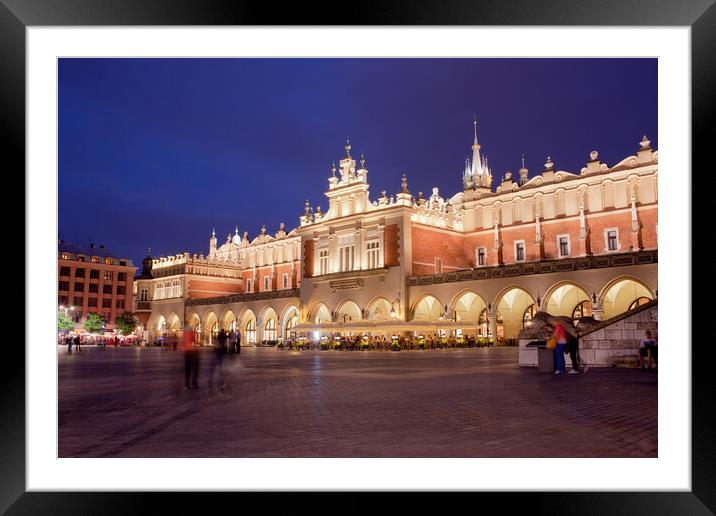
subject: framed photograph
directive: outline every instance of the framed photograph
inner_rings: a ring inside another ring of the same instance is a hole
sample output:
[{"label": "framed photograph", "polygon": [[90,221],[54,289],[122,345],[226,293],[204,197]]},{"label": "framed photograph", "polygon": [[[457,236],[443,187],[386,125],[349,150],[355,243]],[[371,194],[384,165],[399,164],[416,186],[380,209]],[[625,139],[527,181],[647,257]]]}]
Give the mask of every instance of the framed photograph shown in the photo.
[{"label": "framed photograph", "polygon": [[307,10],[221,2],[204,7],[191,2],[1,2],[0,11],[4,123],[17,168],[26,172],[26,350],[8,349],[2,454],[6,472],[0,506],[9,513],[146,512],[140,491],[425,491],[491,493],[504,507],[550,513],[712,513],[714,452],[712,397],[706,360],[693,360],[691,282],[691,170],[710,149],[703,132],[713,107],[716,9],[709,1],[657,7],[634,1],[616,5],[569,3],[441,6],[402,4],[317,20]]}]

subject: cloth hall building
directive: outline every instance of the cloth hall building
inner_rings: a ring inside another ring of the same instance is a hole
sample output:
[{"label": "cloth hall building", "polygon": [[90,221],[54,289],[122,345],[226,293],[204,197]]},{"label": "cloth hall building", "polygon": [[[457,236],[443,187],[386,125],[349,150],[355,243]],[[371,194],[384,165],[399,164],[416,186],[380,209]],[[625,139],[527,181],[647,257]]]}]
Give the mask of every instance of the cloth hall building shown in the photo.
[{"label": "cloth hall building", "polygon": [[347,141],[344,154],[328,179],[326,210],[306,204],[296,228],[269,233],[265,227],[253,240],[236,228],[221,245],[212,231],[208,253],[145,258],[135,284],[135,310],[149,341],[190,324],[200,334],[201,342],[209,345],[221,328],[238,328],[244,346],[301,336],[314,340],[334,333],[381,335],[424,333],[452,333],[513,339],[538,310],[571,317],[591,316],[607,320],[657,297],[657,260],[658,155],[645,135],[632,154],[610,167],[593,151],[582,170],[571,172],[556,169],[549,156],[541,173],[529,177],[524,162],[515,177],[508,171],[497,185],[479,143],[474,121],[470,159],[465,162],[462,191],[444,198],[436,187],[427,195],[410,191],[404,174],[398,192],[370,198],[368,172],[363,156],[356,160]]}]

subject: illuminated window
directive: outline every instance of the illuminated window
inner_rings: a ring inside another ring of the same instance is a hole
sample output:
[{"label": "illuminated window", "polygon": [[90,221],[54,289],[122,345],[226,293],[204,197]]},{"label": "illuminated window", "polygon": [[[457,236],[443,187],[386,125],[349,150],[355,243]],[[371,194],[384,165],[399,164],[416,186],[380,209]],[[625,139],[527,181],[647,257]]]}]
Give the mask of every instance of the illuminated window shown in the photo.
[{"label": "illuminated window", "polygon": [[108,265],[112,265],[113,262],[111,258],[105,258],[104,263]]},{"label": "illuminated window", "polygon": [[92,257],[91,258],[91,262],[94,263],[99,263],[99,257],[95,256],[94,256]]},{"label": "illuminated window", "polygon": [[64,260],[69,260],[71,259],[71,255],[68,253],[62,253],[61,258]]},{"label": "illuminated window", "polygon": [[275,319],[271,318],[266,323],[264,330],[264,340],[268,341],[272,341],[276,340],[277,336],[276,322]]},{"label": "illuminated window", "polygon": [[104,278],[104,280],[113,280],[113,271],[105,271],[103,276]]},{"label": "illuminated window", "polygon": [[536,306],[534,303],[527,308],[523,314],[522,321],[522,326],[523,330],[526,324],[527,323],[533,319],[537,311]]},{"label": "illuminated window", "polygon": [[632,310],[651,301],[652,300],[646,297],[639,297],[639,298],[632,302],[628,310]]},{"label": "illuminated window", "polygon": [[77,261],[84,262],[86,261],[85,257],[80,255],[77,256]]},{"label": "illuminated window", "polygon": [[367,243],[367,269],[373,269],[379,267],[379,260],[380,244],[378,240]]},{"label": "illuminated window", "polygon": [[295,329],[298,323],[298,318],[297,316],[293,316],[287,323],[286,328],[286,337],[291,339],[296,337],[296,331]]},{"label": "illuminated window", "polygon": [[592,317],[592,302],[588,300],[584,300],[577,305],[573,311],[572,318],[575,324],[576,324],[579,319],[583,317]]},{"label": "illuminated window", "polygon": [[339,249],[340,263],[340,272],[353,271],[354,261],[354,248],[353,244],[348,246],[344,246]]},{"label": "illuminated window", "polygon": [[324,249],[319,251],[319,275],[323,275],[328,273],[328,249]]},{"label": "illuminated window", "polygon": [[249,343],[256,344],[256,320],[252,319],[248,321],[245,329],[246,341]]}]

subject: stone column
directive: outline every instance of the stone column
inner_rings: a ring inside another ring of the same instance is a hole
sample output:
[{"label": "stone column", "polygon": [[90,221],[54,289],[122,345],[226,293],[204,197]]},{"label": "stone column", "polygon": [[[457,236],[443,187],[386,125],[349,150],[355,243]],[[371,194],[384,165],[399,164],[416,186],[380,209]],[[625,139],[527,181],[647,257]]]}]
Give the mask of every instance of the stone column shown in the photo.
[{"label": "stone column", "polygon": [[354,270],[359,270],[363,269],[363,265],[365,262],[365,252],[363,242],[363,229],[359,228],[354,231],[354,244],[355,248],[354,255]]},{"label": "stone column", "polygon": [[[331,233],[328,237],[329,241],[329,245],[328,250],[329,254],[328,259],[328,273],[337,272],[340,268],[339,263],[339,259],[337,247],[337,242],[335,233]],[[318,266],[320,269],[320,262]]]},{"label": "stone column", "polygon": [[385,224],[380,224],[378,228],[379,230],[379,242],[378,265],[380,267],[384,267],[385,242],[384,232],[385,232]]},{"label": "stone column", "polygon": [[493,340],[497,341],[496,322],[496,312],[488,312],[488,336],[491,335]]}]

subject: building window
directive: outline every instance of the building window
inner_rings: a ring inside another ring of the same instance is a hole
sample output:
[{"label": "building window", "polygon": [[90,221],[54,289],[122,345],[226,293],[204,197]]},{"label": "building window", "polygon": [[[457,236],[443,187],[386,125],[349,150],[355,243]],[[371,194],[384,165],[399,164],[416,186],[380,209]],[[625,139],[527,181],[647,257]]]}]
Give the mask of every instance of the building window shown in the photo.
[{"label": "building window", "polygon": [[264,330],[264,341],[274,341],[277,339],[277,335],[276,320],[271,317],[266,323]]},{"label": "building window", "polygon": [[99,271],[97,270],[91,270],[90,273],[90,279],[99,279]]},{"label": "building window", "polygon": [[525,245],[524,241],[519,241],[515,242],[515,257],[516,261],[524,261],[525,259]]},{"label": "building window", "polygon": [[99,263],[99,257],[94,256],[92,257],[91,258],[91,262],[94,263]]},{"label": "building window", "polygon": [[373,269],[379,267],[379,258],[380,244],[378,240],[367,243],[367,265],[368,269]]},{"label": "building window", "polygon": [[117,299],[116,302],[116,308],[123,309],[125,308],[125,301],[122,299]]},{"label": "building window", "polygon": [[70,276],[70,268],[68,267],[61,267],[60,270],[60,276],[62,277],[66,277]]},{"label": "building window", "polygon": [[104,324],[112,324],[111,317],[111,313],[109,312],[104,312],[102,315],[103,320]]},{"label": "building window", "polygon": [[605,231],[606,249],[609,251],[615,251],[619,249],[618,230],[616,229],[607,229]]},{"label": "building window", "polygon": [[58,296],[58,304],[61,305],[66,305],[68,300],[68,296]]},{"label": "building window", "polygon": [[251,292],[252,286],[252,281],[251,279],[247,279],[246,282],[246,290],[247,292]]},{"label": "building window", "polygon": [[59,291],[69,291],[69,282],[65,281],[60,281],[59,284]]},{"label": "building window", "polygon": [[148,294],[148,290],[146,289],[142,289],[141,292],[140,296],[140,300],[145,301],[147,301]]},{"label": "building window", "polygon": [[522,321],[522,328],[524,329],[527,324],[528,326],[533,319],[537,311],[537,307],[534,303],[527,308],[523,314]]},{"label": "building window", "polygon": [[126,280],[126,273],[122,272],[119,272],[117,278],[119,282],[125,282]]},{"label": "building window", "polygon": [[632,302],[628,310],[632,310],[638,307],[651,301],[652,300],[646,297],[639,297],[639,298]]},{"label": "building window", "polygon": [[75,282],[74,285],[74,291],[77,292],[84,292],[84,283],[82,282]]},{"label": "building window", "polygon": [[286,273],[284,273],[282,277],[282,286],[284,289],[288,288],[288,274]]},{"label": "building window", "polygon": [[442,259],[438,258],[435,258],[435,273],[442,273]]},{"label": "building window", "polygon": [[481,247],[476,250],[476,264],[479,268],[486,265],[486,248],[482,247]]},{"label": "building window", "polygon": [[73,305],[76,306],[82,306],[83,304],[83,298],[81,297],[74,297],[73,300]]},{"label": "building window", "polygon": [[340,261],[340,272],[353,271],[354,259],[354,245],[340,247],[339,251]]},{"label": "building window", "polygon": [[85,269],[83,268],[77,268],[75,271],[75,277],[79,277],[84,278],[85,276]]},{"label": "building window", "polygon": [[324,249],[319,251],[319,275],[324,275],[328,273],[328,249]]},{"label": "building window", "polygon": [[565,257],[569,256],[569,236],[558,236],[558,243],[559,257]]},{"label": "building window", "polygon": [[94,283],[90,283],[89,286],[89,292],[92,293],[98,293],[98,284]]},{"label": "building window", "polygon": [[270,288],[270,278],[269,276],[265,276],[264,279],[264,291],[268,291]]},{"label": "building window", "polygon": [[104,280],[113,280],[113,271],[105,271],[103,276],[104,278]]},{"label": "building window", "polygon": [[256,322],[253,318],[247,324],[245,330],[246,340],[248,343],[255,344],[256,342]]},{"label": "building window", "polygon": [[111,258],[105,258],[104,263],[108,265],[112,265],[113,262]]},{"label": "building window", "polygon": [[573,311],[572,318],[575,325],[576,325],[579,319],[583,317],[592,317],[592,302],[588,300],[584,300],[577,305]]},{"label": "building window", "polygon": [[71,255],[68,253],[62,253],[61,255],[61,259],[65,260],[69,260],[71,259]]},{"label": "building window", "polygon": [[86,260],[84,256],[82,256],[78,255],[77,257],[77,261],[81,262],[85,262]]},{"label": "building window", "polygon": [[126,289],[124,286],[118,286],[117,289],[117,295],[125,295]]},{"label": "building window", "polygon": [[111,308],[112,304],[112,302],[111,298],[104,298],[102,301],[102,307],[105,308]]},{"label": "building window", "polygon": [[103,294],[111,294],[112,292],[112,285],[103,285]]},{"label": "building window", "polygon": [[97,298],[89,298],[88,301],[88,307],[97,307]]},{"label": "building window", "polygon": [[120,260],[119,263],[120,266],[126,266],[126,260]]}]

